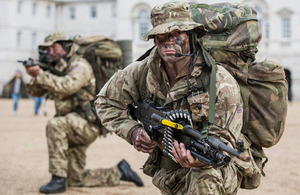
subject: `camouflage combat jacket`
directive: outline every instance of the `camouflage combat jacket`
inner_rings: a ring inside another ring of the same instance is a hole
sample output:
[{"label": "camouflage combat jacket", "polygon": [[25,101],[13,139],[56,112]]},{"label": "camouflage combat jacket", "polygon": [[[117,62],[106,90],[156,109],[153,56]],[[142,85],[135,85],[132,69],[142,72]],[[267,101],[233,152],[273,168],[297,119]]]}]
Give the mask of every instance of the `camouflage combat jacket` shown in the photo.
[{"label": "camouflage combat jacket", "polygon": [[[130,138],[133,130],[141,124],[132,119],[128,112],[128,104],[135,103],[141,98],[142,79],[146,79],[146,91],[145,95],[155,102],[158,106],[162,106],[168,110],[192,110],[191,114],[193,121],[194,128],[197,129],[202,116],[208,117],[209,97],[208,93],[204,93],[190,97],[188,97],[187,81],[186,74],[187,69],[177,77],[174,85],[170,88],[167,82],[166,74],[161,65],[161,60],[156,47],[147,58],[142,61],[132,63],[123,70],[117,72],[106,84],[101,90],[95,103],[99,115],[104,126],[129,142],[131,142]],[[234,78],[221,66],[217,66],[216,85],[216,121],[214,126],[210,130],[209,134],[220,139],[229,145],[235,148],[242,126],[242,102],[239,87]],[[197,79],[201,74],[202,70],[201,66],[195,66],[190,72],[189,77],[190,83],[197,84]],[[202,55],[195,58],[195,62],[200,64],[203,62]],[[197,103],[202,104],[202,109],[200,110],[194,108]],[[144,71],[146,67],[149,71]]]},{"label": "camouflage combat jacket", "polygon": [[80,56],[76,54],[77,49],[78,51],[79,45],[73,44],[70,51],[65,59],[61,59],[61,61],[55,65],[55,69],[60,72],[61,72],[63,76],[54,75],[48,71],[43,71],[41,68],[36,79],[32,79],[28,85],[28,90],[31,96],[40,96],[48,92],[49,98],[54,99],[56,111],[56,115],[61,116],[73,111],[79,104],[84,102],[93,100],[95,95],[95,80],[92,68],[90,64],[86,60]]}]

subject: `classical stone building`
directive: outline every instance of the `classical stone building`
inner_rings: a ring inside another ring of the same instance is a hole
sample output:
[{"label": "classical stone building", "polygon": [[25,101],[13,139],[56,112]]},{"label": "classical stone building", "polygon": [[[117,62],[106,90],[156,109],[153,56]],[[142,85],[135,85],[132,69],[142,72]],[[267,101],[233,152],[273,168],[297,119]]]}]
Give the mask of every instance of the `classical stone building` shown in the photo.
[{"label": "classical stone building", "polygon": [[[155,5],[167,2],[167,0],[0,0],[0,92],[3,84],[9,80],[18,68],[24,73],[24,68],[16,61],[20,59],[26,59],[29,57],[37,57],[37,45],[43,42],[43,38],[48,34],[54,31],[64,31],[69,38],[79,35],[96,35],[98,34],[110,36],[117,40],[128,40],[132,41],[132,60],[136,59],[154,44],[151,41],[145,42],[141,40],[141,36],[147,32],[151,27],[149,17],[150,11]],[[263,38],[260,44],[257,56],[257,61],[261,61],[265,59],[274,60],[286,68],[291,72],[292,80],[292,88],[294,99],[300,100],[300,68],[297,64],[300,59],[300,35],[298,32],[300,28],[297,22],[300,21],[300,3],[296,0],[228,0],[230,2],[245,2],[250,3],[254,6],[258,12],[263,34]],[[195,0],[192,2],[210,3],[225,2],[218,0]],[[24,75],[27,81],[30,77]]]}]

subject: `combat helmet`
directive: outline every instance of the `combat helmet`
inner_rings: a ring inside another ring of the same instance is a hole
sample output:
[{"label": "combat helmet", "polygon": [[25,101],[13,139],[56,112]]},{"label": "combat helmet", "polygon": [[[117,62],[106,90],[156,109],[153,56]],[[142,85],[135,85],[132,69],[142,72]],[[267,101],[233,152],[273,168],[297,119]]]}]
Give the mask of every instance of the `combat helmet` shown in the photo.
[{"label": "combat helmet", "polygon": [[43,50],[44,49],[50,46],[56,42],[72,42],[72,40],[66,38],[65,33],[61,32],[56,32],[52,33],[46,36],[44,40],[44,43],[38,46],[38,48]]},{"label": "combat helmet", "polygon": [[203,24],[197,23],[193,21],[192,16],[190,5],[186,2],[182,1],[172,1],[162,5],[156,6],[152,9],[151,14],[151,22],[153,29],[148,32],[143,38],[146,42],[153,37],[158,34],[163,34],[171,32],[175,30],[185,31],[189,31],[194,30],[198,37],[202,37],[207,31]]}]

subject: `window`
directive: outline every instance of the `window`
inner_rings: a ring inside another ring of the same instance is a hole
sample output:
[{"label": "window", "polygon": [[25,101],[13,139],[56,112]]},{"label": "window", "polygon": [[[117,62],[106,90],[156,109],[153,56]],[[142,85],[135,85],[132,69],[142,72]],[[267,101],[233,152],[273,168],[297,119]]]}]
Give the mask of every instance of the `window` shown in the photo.
[{"label": "window", "polygon": [[70,7],[70,19],[75,19],[75,8],[74,7]]},{"label": "window", "polygon": [[96,6],[92,6],[91,9],[91,18],[96,18],[97,16],[97,11]]},{"label": "window", "polygon": [[139,33],[139,37],[143,37],[149,30],[149,15],[147,11],[143,9],[143,10],[140,11],[138,15],[138,23]]},{"label": "window", "polygon": [[21,48],[21,38],[22,34],[19,30],[17,33],[17,48]]},{"label": "window", "polygon": [[[270,30],[269,15],[267,6],[263,4],[260,4],[255,6],[255,9],[257,13],[258,22],[260,26],[262,34],[262,41],[270,39]],[[267,42],[264,43],[267,45]]]},{"label": "window", "polygon": [[37,38],[36,32],[33,32],[32,35],[32,49],[35,49],[36,47],[36,36]]},{"label": "window", "polygon": [[291,18],[293,14],[293,11],[287,8],[282,8],[278,13],[281,19],[281,29],[282,37],[283,39],[287,39],[291,38]]},{"label": "window", "polygon": [[269,39],[270,37],[270,32],[269,27],[270,29],[269,25],[269,21],[267,18],[265,21],[265,35],[266,39]]},{"label": "window", "polygon": [[50,17],[51,13],[51,6],[49,4],[46,8],[46,16],[49,17]]},{"label": "window", "polygon": [[35,16],[36,14],[36,9],[37,5],[38,4],[34,3],[32,5],[32,15]]},{"label": "window", "polygon": [[255,6],[255,9],[257,13],[257,16],[259,24],[261,27],[262,28],[263,27],[263,23],[262,12],[261,8],[257,6]]},{"label": "window", "polygon": [[23,2],[22,1],[18,1],[17,8],[17,13],[21,13],[22,9],[22,6]]},{"label": "window", "polygon": [[282,18],[282,34],[283,38],[291,38],[291,24],[290,19],[289,17],[286,17]]},{"label": "window", "polygon": [[112,4],[111,10],[111,14],[112,18],[116,18],[117,16],[117,9],[115,3],[113,6]]}]

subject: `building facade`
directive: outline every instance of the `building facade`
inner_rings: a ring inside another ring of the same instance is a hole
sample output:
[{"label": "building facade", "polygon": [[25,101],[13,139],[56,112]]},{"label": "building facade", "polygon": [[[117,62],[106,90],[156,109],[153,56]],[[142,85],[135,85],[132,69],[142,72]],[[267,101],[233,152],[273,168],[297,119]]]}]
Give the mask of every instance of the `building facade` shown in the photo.
[{"label": "building facade", "polygon": [[[151,29],[150,16],[151,9],[156,5],[169,1],[170,0],[0,0],[0,65],[1,69],[0,76],[0,92],[2,89],[3,84],[11,78],[16,70],[25,71],[21,64],[17,63],[17,60],[24,60],[30,57],[37,57],[38,52],[37,50],[38,44],[42,43],[45,36],[50,33],[56,31],[64,31],[69,38],[79,35],[105,35],[110,36],[117,40],[128,40],[132,41],[132,60],[136,59],[154,45],[151,40],[146,42],[140,38]],[[239,2],[252,4],[257,10],[263,34],[263,37],[258,49],[257,57],[257,61],[261,61],[266,59],[275,61],[280,64],[291,72],[292,82],[293,99],[300,100],[300,67],[297,66],[297,62],[300,61],[300,34],[296,32],[300,29],[297,24],[300,19],[300,3],[296,0],[287,0],[283,1],[279,0],[227,0],[227,2]],[[214,3],[225,2],[220,0],[195,0],[192,2],[207,3]],[[24,74],[25,80],[29,80],[28,75]]]}]

